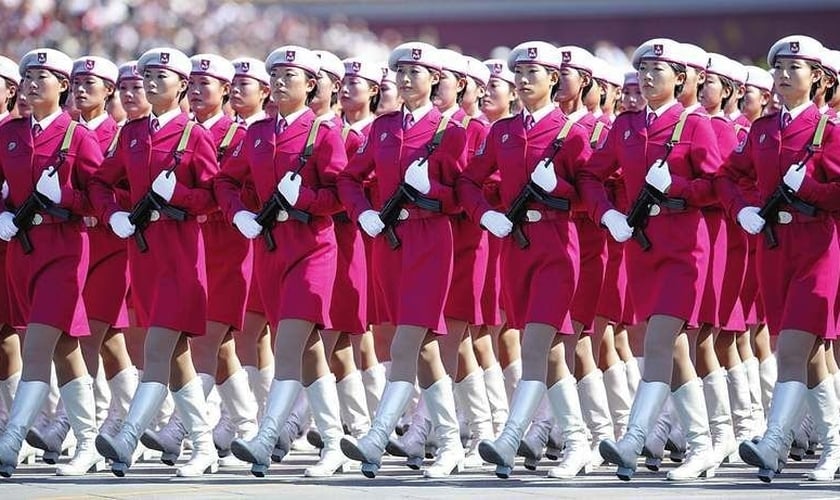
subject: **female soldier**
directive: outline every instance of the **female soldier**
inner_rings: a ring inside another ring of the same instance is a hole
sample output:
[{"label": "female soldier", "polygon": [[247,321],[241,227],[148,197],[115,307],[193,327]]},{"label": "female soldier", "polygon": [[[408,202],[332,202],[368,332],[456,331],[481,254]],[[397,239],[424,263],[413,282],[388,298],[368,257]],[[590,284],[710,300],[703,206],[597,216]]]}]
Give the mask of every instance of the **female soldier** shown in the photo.
[{"label": "female soldier", "polygon": [[[266,409],[256,436],[252,440],[235,439],[231,448],[236,457],[251,463],[254,476],[263,477],[270,463],[270,456],[283,426],[303,386],[307,389],[316,422],[322,434],[325,446],[319,463],[305,470],[307,476],[331,476],[347,462],[337,446],[341,435],[336,387],[331,378],[319,330],[330,325],[328,314],[335,272],[336,244],[331,216],[341,209],[334,187],[336,175],[345,167],[346,158],[339,130],[331,121],[319,121],[307,106],[316,92],[320,60],[315,53],[299,46],[285,46],[274,50],[266,59],[265,68],[270,72],[272,96],[278,108],[278,118],[258,122],[250,128],[241,148],[237,149],[216,181],[215,188],[220,207],[246,238],[253,239],[264,233],[267,242],[282,241],[280,246],[258,243],[255,252],[254,270],[269,322],[277,327],[275,350],[275,372]],[[241,199],[242,185],[252,181],[263,206],[274,205],[278,207],[265,227],[255,220],[256,216]]]},{"label": "female soldier", "polygon": [[643,110],[647,104],[646,98],[641,91],[638,72],[636,70],[625,73],[622,89],[622,95],[620,112],[634,112]]},{"label": "female soldier", "polygon": [[[811,99],[822,77],[820,63],[823,46],[813,38],[795,35],[781,39],[772,46],[768,54],[768,63],[775,69],[774,82],[783,104],[782,113],[762,118],[753,123],[747,142],[728,159],[718,180],[719,194],[729,214],[736,215],[740,225],[751,234],[772,230],[776,245],[772,248],[760,241],[757,251],[758,278],[770,331],[777,334],[778,378],[764,436],[756,443],[744,441],[739,450],[744,461],[759,468],[759,478],[768,483],[783,465],[791,431],[799,423],[806,407],[815,420],[824,449],[822,462],[812,478],[832,477],[838,467],[838,414],[837,397],[825,367],[823,338],[832,336],[836,329],[833,307],[838,284],[836,224],[830,213],[838,210],[837,186],[840,179],[840,163],[837,148],[840,132],[828,118],[821,115]],[[786,201],[771,216],[749,203],[737,187],[743,177],[756,183],[761,199],[767,200],[778,188],[787,190]],[[808,252],[802,253],[801,242],[807,242]]]},{"label": "female soldier", "polygon": [[[217,468],[217,455],[212,439],[212,429],[207,422],[205,397],[191,359],[189,337],[205,334],[206,302],[206,278],[203,246],[196,217],[211,212],[214,206],[210,182],[218,170],[211,136],[202,128],[193,126],[179,105],[186,92],[191,65],[189,58],[176,49],[159,48],[147,51],[138,61],[137,68],[143,76],[146,96],[153,109],[148,120],[133,120],[122,128],[117,145],[91,180],[91,199],[100,220],[107,220],[115,234],[121,238],[136,237],[128,246],[132,295],[140,326],[147,328],[144,357],[144,372],[121,430],[115,435],[100,434],[96,442],[98,451],[112,461],[112,472],[121,477],[130,465],[137,442],[164,401],[169,384],[182,422],[193,444],[193,453],[189,462],[177,470],[178,476],[196,476]],[[114,186],[127,180],[130,190],[130,203],[135,207],[130,215],[115,199]]]},{"label": "female soldier", "polygon": [[[527,42],[515,47],[508,60],[508,67],[516,73],[517,90],[525,109],[522,114],[495,123],[482,149],[458,181],[459,195],[468,214],[498,238],[506,238],[516,226],[516,239],[504,239],[502,245],[502,283],[508,321],[515,328],[523,329],[523,376],[515,391],[508,420],[498,440],[481,442],[479,451],[484,460],[497,465],[496,475],[509,478],[519,441],[549,385],[548,396],[559,426],[572,436],[585,434],[572,368],[577,338],[570,317],[570,307],[579,272],[577,232],[568,212],[568,203],[576,197],[572,183],[574,175],[591,153],[586,130],[568,119],[552,102],[559,82],[561,54],[555,47],[543,42]],[[497,170],[501,176],[500,191],[502,206],[510,208],[523,189],[536,190],[544,201],[553,200],[551,205],[532,199],[522,220],[512,220],[492,207],[481,191],[484,183]],[[550,474],[554,477],[573,477],[589,463],[585,438],[569,445],[573,449]],[[542,292],[550,288],[556,292],[548,295]]]},{"label": "female soldier", "polygon": [[[709,243],[699,209],[714,200],[711,178],[720,161],[718,150],[708,119],[686,111],[676,100],[685,82],[685,58],[680,44],[668,39],[655,39],[640,45],[633,58],[648,106],[647,112],[628,112],[619,116],[603,148],[597,151],[579,177],[579,188],[595,219],[602,222],[616,241],[627,241],[635,232],[641,241],[645,233],[651,246],[633,243],[625,249],[628,262],[628,278],[636,315],[646,321],[644,377],[638,388],[625,435],[617,443],[610,440],[601,443],[600,450],[605,460],[618,465],[618,477],[628,481],[635,471],[636,460],[672,387],[676,407],[691,448],[683,465],[667,474],[671,480],[690,479],[714,473],[715,467],[702,389],[691,362],[684,326],[696,325],[702,286],[705,280]],[[650,208],[647,226],[630,227],[625,215],[615,209],[606,194],[602,183],[618,169],[620,163],[630,200],[651,192],[662,200]],[[676,286],[682,293],[672,294]]]},{"label": "female soldier", "polygon": [[[85,366],[78,338],[89,334],[82,294],[89,261],[88,241],[80,217],[91,213],[86,191],[86,182],[103,158],[94,135],[83,127],[78,127],[61,108],[69,96],[73,61],[66,55],[53,49],[36,49],[26,54],[20,62],[21,88],[26,95],[32,118],[15,119],[4,125],[0,137],[4,145],[0,159],[0,175],[10,188],[5,205],[11,209],[0,212],[0,238],[6,241],[18,238],[7,247],[6,264],[13,316],[11,324],[26,326],[23,348],[23,370],[4,432],[0,438],[0,475],[10,477],[16,467],[22,442],[47,396],[52,362],[56,363],[56,375],[69,420],[77,439],[76,453],[67,467],[59,467],[58,474],[82,474],[99,461],[93,446],[96,430],[92,381]],[[21,210],[32,203],[37,198],[49,210]]]},{"label": "female soldier", "polygon": [[[405,103],[403,110],[384,115],[372,124],[368,141],[361,147],[339,179],[339,192],[351,218],[356,219],[367,234],[374,238],[384,231],[386,237],[375,238],[372,261],[390,272],[378,274],[386,308],[384,319],[397,326],[390,350],[391,366],[389,378],[369,433],[358,440],[345,438],[341,448],[350,459],[362,461],[362,472],[368,477],[375,477],[390,434],[412,395],[415,378],[419,382],[439,444],[436,462],[423,473],[428,477],[444,477],[461,466],[465,455],[460,441],[451,379],[447,376],[441,358],[438,336],[447,334],[444,311],[453,268],[453,235],[449,217],[457,212],[454,189],[455,178],[463,166],[466,144],[465,131],[453,120],[446,119],[432,104],[431,99],[435,86],[439,85],[442,60],[436,48],[424,43],[413,42],[399,45],[390,54],[389,67],[396,72],[400,93]],[[375,202],[383,202],[407,192],[417,203],[401,202],[397,208],[399,221],[383,223],[379,210],[391,202],[373,208],[362,186],[372,171],[377,178]]]}]

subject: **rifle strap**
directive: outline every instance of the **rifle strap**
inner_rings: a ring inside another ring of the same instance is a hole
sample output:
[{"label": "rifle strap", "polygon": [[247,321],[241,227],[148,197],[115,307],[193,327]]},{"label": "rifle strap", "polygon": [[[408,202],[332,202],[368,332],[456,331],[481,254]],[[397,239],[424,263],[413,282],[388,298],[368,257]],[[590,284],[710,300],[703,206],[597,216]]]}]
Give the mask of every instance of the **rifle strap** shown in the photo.
[{"label": "rifle strap", "polygon": [[472,119],[472,117],[468,115],[466,115],[461,121],[461,126],[466,129]]},{"label": "rifle strap", "polygon": [[230,126],[225,135],[218,149],[218,156],[220,160],[222,158],[229,147],[239,127],[239,126],[236,122],[232,122]]},{"label": "rifle strap", "polygon": [[346,141],[347,136],[348,136],[351,129],[351,126],[347,123],[345,123],[342,129],[342,139]]},{"label": "rifle strap", "polygon": [[812,150],[816,150],[820,148],[823,142],[826,126],[830,118],[828,115],[824,114],[821,116],[817,126],[810,146]]},{"label": "rifle strap", "polygon": [[77,125],[77,122],[71,121],[66,131],[61,144],[59,152],[65,154],[69,151],[71,146],[73,135]]},{"label": "rifle strap", "polygon": [[681,114],[678,122],[675,127],[673,131],[670,139],[668,143],[671,148],[679,143],[688,117],[692,113],[686,108]]},{"label": "rifle strap", "polygon": [[191,132],[195,124],[194,122],[188,121],[183,131],[178,144],[175,151],[176,156],[180,156],[186,150]]},{"label": "rifle strap", "polygon": [[602,133],[605,128],[605,124],[601,121],[597,121],[593,130],[592,134],[590,138],[590,146],[593,150],[598,144]]},{"label": "rifle strap", "polygon": [[312,124],[308,134],[304,149],[300,157],[301,165],[305,164],[306,161],[312,156],[317,135],[318,130],[321,124],[324,120],[320,117],[316,117]]},{"label": "rifle strap", "polygon": [[427,147],[429,157],[432,154],[442,142],[445,132],[450,120],[449,116],[443,115],[431,142]]}]

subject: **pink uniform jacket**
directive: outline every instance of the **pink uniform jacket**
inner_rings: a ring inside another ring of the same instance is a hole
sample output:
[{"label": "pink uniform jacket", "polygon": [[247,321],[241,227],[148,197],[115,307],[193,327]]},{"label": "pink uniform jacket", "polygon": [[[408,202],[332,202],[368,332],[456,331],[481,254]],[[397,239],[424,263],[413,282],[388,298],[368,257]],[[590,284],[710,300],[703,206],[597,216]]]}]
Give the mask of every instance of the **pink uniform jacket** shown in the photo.
[{"label": "pink uniform jacket", "polygon": [[[92,213],[86,188],[88,180],[102,160],[102,154],[94,135],[83,126],[77,126],[65,161],[57,172],[62,190],[60,206],[68,209],[74,214],[69,222],[62,222],[48,215],[42,215],[43,223],[32,227],[29,234],[34,250],[30,255],[25,255],[18,240],[14,239],[9,243],[6,258],[6,272],[9,282],[14,326],[22,328],[31,323],[40,323],[55,327],[73,336],[89,336],[87,315],[82,297],[89,261],[89,241],[80,217]],[[8,121],[0,130],[0,183],[5,180],[9,186],[9,194],[5,209],[15,209],[21,206],[33,191],[42,171],[50,166],[58,166],[58,153],[71,120],[69,114],[63,112],[37,138],[33,138],[30,118],[21,118]]]},{"label": "pink uniform jacket", "polygon": [[[529,323],[539,323],[553,326],[562,334],[573,334],[570,309],[579,274],[579,251],[577,231],[569,212],[555,210],[535,202],[530,207],[540,219],[524,223],[523,231],[532,244],[523,250],[508,236],[502,242],[501,267],[503,300],[509,323],[512,327],[522,329]],[[484,196],[483,185],[497,170],[501,176],[499,191],[502,209],[507,210],[529,180],[535,166],[553,151],[553,143],[567,120],[561,110],[554,110],[526,132],[522,114],[498,121],[492,127],[483,147],[470,162],[458,181],[458,194],[464,208],[473,221],[478,222],[483,214],[493,208],[493,204]],[[591,154],[588,134],[582,126],[575,124],[571,129],[562,146],[553,159],[558,185],[550,195],[568,199],[574,203],[578,200],[574,185],[575,177]]]},{"label": "pink uniform jacket", "polygon": [[[686,200],[687,211],[673,212],[663,206],[659,215],[650,217],[645,231],[653,246],[646,252],[634,241],[627,242],[625,249],[631,297],[637,319],[643,321],[655,314],[667,315],[683,319],[690,325],[697,325],[699,307],[708,266],[709,244],[708,234],[699,209],[715,201],[712,179],[721,161],[714,133],[707,117],[691,114],[687,118],[680,140],[667,159],[673,181],[667,196]],[[684,109],[679,103],[675,103],[655,120],[649,131],[646,126],[645,112],[629,112],[618,116],[603,147],[596,151],[579,176],[578,186],[594,220],[600,221],[604,213],[615,206],[608,198],[603,182],[620,168],[631,204],[639,195],[649,166],[666,155],[665,143],[669,141]]]},{"label": "pink uniform jacket", "polygon": [[[123,328],[128,326],[129,322],[127,307],[127,298],[129,283],[127,256],[127,242],[116,236],[107,225],[95,217],[87,217],[84,221],[87,228],[90,245],[90,264],[83,296],[89,319],[101,321],[115,328]],[[115,137],[119,132],[119,127],[113,118],[109,117],[93,131],[98,141],[99,147],[104,155],[112,144]]]},{"label": "pink uniform jacket", "polygon": [[[762,237],[757,242],[756,263],[759,286],[764,302],[767,324],[772,334],[789,329],[802,330],[821,337],[834,338],[836,327],[834,306],[840,275],[838,243],[835,222],[830,213],[840,210],[840,129],[830,120],[825,131],[823,145],[806,164],[807,174],[797,196],[818,208],[816,216],[810,217],[786,206],[781,209],[791,216],[787,224],[781,218],[774,228],[779,244],[775,249],[768,249]],[[821,115],[815,105],[801,113],[782,131],[779,114],[760,118],[753,123],[747,142],[729,156],[717,180],[718,191],[726,212],[734,219],[742,208],[750,205],[749,193],[740,186],[745,178],[756,184],[760,200],[767,200],[779,184],[790,165],[804,160],[806,147],[810,144]]]},{"label": "pink uniform jacket", "polygon": [[[301,171],[301,191],[295,208],[308,212],[312,217],[308,225],[291,218],[277,222],[272,233],[277,243],[276,251],[268,252],[262,238],[254,240],[254,274],[268,320],[273,327],[283,319],[298,319],[312,322],[319,328],[330,328],[329,312],[336,271],[337,247],[331,216],[342,210],[335,189],[336,176],[346,166],[346,155],[340,132],[331,121],[321,122],[314,145],[313,154]],[[309,109],[279,135],[275,134],[276,118],[269,118],[255,123],[249,128],[245,139],[228,160],[214,185],[220,208],[230,221],[238,211],[248,209],[240,196],[242,185],[252,181],[261,205],[269,199],[286,172],[297,170],[315,115]]]},{"label": "pink uniform jacket", "polygon": [[[455,197],[455,181],[464,164],[466,153],[464,128],[450,119],[440,145],[427,160],[431,190],[425,197],[441,201],[442,213],[435,213],[412,206],[405,207],[408,218],[396,225],[396,233],[402,242],[400,247],[393,251],[382,234],[373,241],[372,262],[384,272],[375,272],[376,290],[380,295],[382,310],[378,310],[379,320],[395,324],[425,327],[441,334],[445,334],[444,309],[453,271],[453,237],[449,217],[460,210]],[[400,111],[382,115],[375,120],[366,141],[339,177],[339,193],[351,219],[356,220],[365,210],[378,209],[390,198],[404,178],[406,170],[414,161],[428,156],[428,147],[443,117],[435,108],[408,129],[403,131],[403,115]],[[376,179],[369,199],[365,192],[365,184],[372,172]]]},{"label": "pink uniform jacket", "polygon": [[[159,220],[150,223],[144,233],[150,249],[142,254],[131,237],[127,243],[133,303],[140,327],[162,327],[194,335],[204,335],[207,310],[207,284],[204,247],[196,217],[207,214],[216,208],[212,190],[212,180],[219,170],[210,132],[194,125],[180,163],[175,171],[177,182],[170,204],[189,212],[185,222],[172,220],[161,214]],[[189,118],[183,113],[173,119],[152,136],[149,118],[133,120],[124,125],[115,149],[92,178],[90,184],[91,200],[101,221],[108,221],[115,212],[122,210],[115,198],[113,187],[126,178],[130,187],[130,200],[133,207],[147,193],[158,174],[173,165],[173,156]]]},{"label": "pink uniform jacket", "polygon": [[[239,232],[224,216],[220,210],[215,210],[206,216],[198,218],[204,243],[207,278],[208,313],[207,320],[230,326],[233,330],[242,330],[248,293],[251,281],[253,258],[251,241],[244,238]],[[230,117],[224,116],[209,129],[213,144],[217,151],[223,154],[219,162],[223,165],[244,138],[246,132],[244,128],[238,126],[232,140],[224,152],[218,151],[225,137],[234,123]]]},{"label": "pink uniform jacket", "polygon": [[[9,283],[6,273],[5,265],[8,243],[0,239],[0,325],[13,326],[13,317],[11,309]],[[0,121],[0,129],[5,124],[12,119],[11,115],[7,113]]]}]

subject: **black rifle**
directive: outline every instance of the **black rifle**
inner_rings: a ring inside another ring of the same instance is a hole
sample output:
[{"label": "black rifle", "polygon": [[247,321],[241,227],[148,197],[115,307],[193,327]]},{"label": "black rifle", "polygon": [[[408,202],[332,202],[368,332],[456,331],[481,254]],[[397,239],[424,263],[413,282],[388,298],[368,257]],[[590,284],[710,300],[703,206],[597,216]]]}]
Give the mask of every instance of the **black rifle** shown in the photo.
[{"label": "black rifle", "polygon": [[651,243],[644,231],[650,215],[651,208],[655,205],[663,206],[670,209],[679,211],[685,210],[686,206],[685,200],[676,198],[669,198],[662,193],[656,188],[645,183],[627,216],[627,224],[633,228],[633,237],[645,252],[651,248]]},{"label": "black rifle", "polygon": [[[288,212],[289,216],[305,224],[309,223],[311,218],[310,214],[302,210],[293,208],[288,201],[279,191],[275,189],[271,196],[266,202],[254,220],[263,227],[261,234],[263,237],[268,251],[274,251],[276,248],[276,243],[272,235],[272,231],[277,221],[278,214],[282,211]],[[298,174],[300,168],[294,172],[294,176]]]},{"label": "black rifle", "polygon": [[530,244],[529,240],[522,230],[522,226],[526,222],[528,206],[531,202],[539,202],[550,208],[555,210],[566,211],[570,211],[570,203],[568,199],[559,197],[552,197],[532,181],[526,184],[512,203],[505,215],[513,224],[512,235],[519,247],[523,249],[527,248]]},{"label": "black rifle", "polygon": [[388,241],[390,247],[395,250],[402,244],[395,232],[395,227],[399,221],[399,214],[402,208],[408,204],[412,204],[422,209],[438,213],[442,211],[441,202],[437,200],[426,198],[413,187],[404,182],[399,184],[394,194],[386,201],[381,210],[379,216],[385,226],[383,231]]},{"label": "black rifle", "polygon": [[19,229],[15,237],[19,240],[24,254],[30,254],[33,250],[33,246],[29,237],[28,232],[34,224],[34,217],[40,213],[44,212],[60,220],[65,221],[69,220],[71,216],[71,212],[64,208],[58,206],[45,196],[37,191],[33,191],[15,213],[13,220],[14,225]]},{"label": "black rifle", "polygon": [[136,203],[128,217],[129,221],[135,226],[134,238],[140,252],[145,253],[148,249],[148,244],[143,233],[152,220],[152,213],[155,211],[177,221],[182,221],[186,220],[187,212],[171,205],[167,202],[159,195],[150,189],[141,200]]},{"label": "black rifle", "polygon": [[[812,217],[816,215],[817,210],[816,207],[805,202],[796,196],[793,190],[781,181],[773,193],[767,200],[757,214],[765,220],[765,224],[762,230],[767,247],[771,249],[778,246],[778,241],[774,229],[775,224],[778,222],[778,216],[780,209],[783,204],[787,204],[801,213]],[[809,146],[805,158],[799,162],[797,170],[803,168],[807,161],[814,155],[814,149]]]}]

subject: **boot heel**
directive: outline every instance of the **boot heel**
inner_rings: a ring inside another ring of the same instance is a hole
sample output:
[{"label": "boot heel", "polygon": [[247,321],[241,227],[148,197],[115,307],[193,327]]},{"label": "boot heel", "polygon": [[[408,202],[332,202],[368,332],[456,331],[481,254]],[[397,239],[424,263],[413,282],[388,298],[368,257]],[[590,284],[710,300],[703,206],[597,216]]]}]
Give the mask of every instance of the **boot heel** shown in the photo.
[{"label": "boot heel", "polygon": [[625,481],[630,481],[635,473],[635,469],[627,467],[618,467],[616,474],[619,479]]},{"label": "boot heel", "polygon": [[420,470],[423,463],[424,459],[423,457],[409,457],[406,461],[406,466],[413,470]]},{"label": "boot heel", "polygon": [[702,472],[700,475],[701,478],[711,479],[715,477],[716,471],[716,467],[715,469],[714,467]]},{"label": "boot heel", "polygon": [[762,482],[766,483],[770,483],[775,476],[777,472],[770,469],[759,469],[758,477]]},{"label": "boot heel", "polygon": [[662,459],[657,457],[658,458],[645,458],[645,465],[647,469],[654,472],[658,472],[660,470]]},{"label": "boot heel", "polygon": [[53,451],[45,451],[42,457],[42,461],[47,464],[51,465],[55,465],[58,461],[59,456],[59,452]]},{"label": "boot heel", "polygon": [[261,478],[265,477],[268,470],[268,465],[260,464],[253,464],[251,468],[251,473],[256,477]]},{"label": "boot heel", "polygon": [[377,473],[380,468],[380,464],[368,463],[362,463],[361,467],[361,471],[364,476],[371,479],[375,478]]},{"label": "boot heel", "polygon": [[735,464],[743,463],[743,459],[742,461],[738,451],[736,451],[729,455],[724,459],[724,463]]},{"label": "boot heel", "polygon": [[162,452],[160,460],[163,464],[170,466],[174,466],[177,461],[179,454],[177,455],[172,453]]},{"label": "boot heel", "polygon": [[128,469],[128,465],[124,463],[118,462],[112,462],[111,467],[111,472],[117,477],[124,477],[126,472]]},{"label": "boot heel", "polygon": [[23,461],[20,463],[28,465],[33,465],[36,463],[37,457],[35,453],[32,453],[25,457]]},{"label": "boot heel", "polygon": [[215,461],[205,469],[204,474],[214,474],[218,472],[219,468],[219,466],[218,461]]},{"label": "boot heel", "polygon": [[2,464],[4,465],[0,465],[0,476],[4,477],[5,478],[10,478],[14,472],[16,468],[14,465],[10,465]]},{"label": "boot heel", "polygon": [[508,479],[512,472],[512,467],[505,465],[497,465],[495,472],[496,476],[501,479]]},{"label": "boot heel", "polygon": [[532,471],[538,470],[537,469],[539,463],[539,460],[532,458],[525,458],[524,461],[524,466],[527,470]]},{"label": "boot heel", "polygon": [[272,452],[271,457],[272,462],[276,463],[280,463],[286,455],[287,451],[281,448],[275,447]]}]

